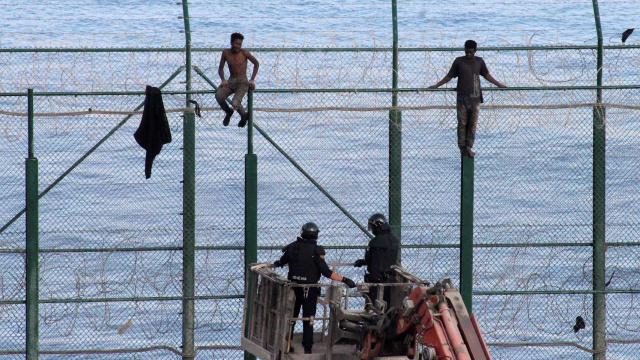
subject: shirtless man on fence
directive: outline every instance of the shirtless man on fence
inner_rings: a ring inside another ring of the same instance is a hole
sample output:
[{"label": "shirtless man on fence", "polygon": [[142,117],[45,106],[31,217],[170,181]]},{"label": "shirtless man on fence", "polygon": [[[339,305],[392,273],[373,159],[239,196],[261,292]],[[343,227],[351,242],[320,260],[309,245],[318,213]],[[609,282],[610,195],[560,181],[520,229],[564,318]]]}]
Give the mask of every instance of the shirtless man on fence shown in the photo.
[{"label": "shirtless man on fence", "polygon": [[[249,89],[255,89],[255,80],[259,67],[259,62],[249,51],[242,49],[243,35],[239,33],[233,33],[231,36],[231,47],[222,51],[218,72],[221,79],[221,84],[217,89],[215,97],[221,108],[225,111],[226,115],[223,121],[224,126],[228,125],[235,109],[240,114],[241,118],[238,124],[239,127],[244,127],[247,123],[249,114],[242,106],[242,100]],[[247,61],[251,61],[253,65],[253,69],[251,78],[247,80]],[[225,79],[224,66],[227,62],[231,77],[227,80]],[[231,94],[234,94],[232,101],[232,107],[230,108],[226,101],[227,97]]]},{"label": "shirtless man on fence", "polygon": [[457,129],[458,145],[463,156],[474,157],[475,153],[472,149],[474,144],[479,111],[479,104],[483,102],[483,98],[481,89],[479,76],[483,76],[488,81],[500,88],[507,88],[504,84],[492,77],[483,59],[475,55],[477,48],[477,43],[472,40],[467,40],[464,45],[465,56],[456,58],[446,76],[429,88],[437,88],[454,78],[458,78],[456,90],[457,90],[457,114],[458,124]]}]

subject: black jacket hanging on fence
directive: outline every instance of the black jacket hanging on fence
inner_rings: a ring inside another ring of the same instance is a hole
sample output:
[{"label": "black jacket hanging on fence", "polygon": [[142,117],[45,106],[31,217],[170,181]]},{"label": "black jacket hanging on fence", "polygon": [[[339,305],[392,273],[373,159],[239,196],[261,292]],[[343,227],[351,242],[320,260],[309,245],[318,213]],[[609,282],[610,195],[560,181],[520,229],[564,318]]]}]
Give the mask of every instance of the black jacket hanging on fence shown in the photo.
[{"label": "black jacket hanging on fence", "polygon": [[151,171],[154,158],[159,154],[164,144],[172,142],[170,129],[162,99],[161,89],[150,86],[146,86],[146,91],[143,114],[139,127],[134,134],[134,138],[140,146],[146,150],[145,167],[145,176],[147,179],[151,177]]}]

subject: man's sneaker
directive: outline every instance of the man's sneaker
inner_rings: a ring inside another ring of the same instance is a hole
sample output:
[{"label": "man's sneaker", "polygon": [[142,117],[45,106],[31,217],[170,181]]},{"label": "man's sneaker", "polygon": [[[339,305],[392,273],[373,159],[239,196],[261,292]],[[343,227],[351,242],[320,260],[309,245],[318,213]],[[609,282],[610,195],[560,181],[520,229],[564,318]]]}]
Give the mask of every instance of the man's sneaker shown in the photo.
[{"label": "man's sneaker", "polygon": [[466,156],[473,158],[475,156],[475,152],[469,147],[466,147]]},{"label": "man's sneaker", "polygon": [[223,126],[228,126],[230,122],[230,120],[233,114],[233,112],[227,112],[225,117],[223,121]]},{"label": "man's sneaker", "polygon": [[238,127],[244,127],[247,123],[249,118],[249,114],[250,113],[246,112],[245,113],[241,115],[241,119],[238,124]]},{"label": "man's sneaker", "polygon": [[311,354],[312,353],[311,349],[305,349],[304,352],[304,354]]}]

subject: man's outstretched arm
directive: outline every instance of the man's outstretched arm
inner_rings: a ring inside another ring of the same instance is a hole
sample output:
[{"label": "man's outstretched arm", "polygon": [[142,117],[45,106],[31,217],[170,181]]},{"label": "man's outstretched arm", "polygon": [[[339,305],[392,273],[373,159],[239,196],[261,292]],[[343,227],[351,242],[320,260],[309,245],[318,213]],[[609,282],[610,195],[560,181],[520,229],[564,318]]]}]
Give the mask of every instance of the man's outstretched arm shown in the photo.
[{"label": "man's outstretched arm", "polygon": [[506,88],[507,86],[499,81],[492,77],[490,73],[487,73],[484,77],[486,80],[500,88]]},{"label": "man's outstretched arm", "polygon": [[225,76],[224,73],[224,67],[226,60],[224,54],[224,52],[222,52],[219,64],[218,73],[221,80],[222,81],[221,86],[227,85],[226,84]]},{"label": "man's outstretched arm", "polygon": [[445,84],[451,80],[452,78],[451,76],[447,75],[445,77],[435,84],[431,86],[429,86],[429,88],[434,89],[439,87]]},{"label": "man's outstretched arm", "polygon": [[252,89],[255,89],[255,79],[257,75],[259,67],[259,62],[251,53],[247,51],[246,54],[247,58],[253,65],[252,75],[250,79],[250,83],[252,87]]}]

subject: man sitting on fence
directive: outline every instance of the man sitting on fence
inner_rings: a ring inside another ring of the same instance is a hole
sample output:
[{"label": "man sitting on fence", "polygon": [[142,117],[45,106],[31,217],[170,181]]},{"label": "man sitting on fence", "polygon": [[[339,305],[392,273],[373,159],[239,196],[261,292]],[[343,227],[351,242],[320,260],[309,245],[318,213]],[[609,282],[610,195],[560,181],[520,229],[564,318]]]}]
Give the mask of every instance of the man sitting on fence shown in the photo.
[{"label": "man sitting on fence", "polygon": [[[235,109],[241,115],[241,119],[237,126],[244,127],[247,123],[249,114],[242,106],[242,99],[249,89],[255,89],[255,80],[259,67],[259,62],[249,51],[242,49],[243,35],[239,33],[233,33],[231,36],[231,48],[222,51],[218,72],[221,79],[221,84],[217,89],[215,97],[221,108],[225,111],[226,115],[223,121],[224,126],[228,125]],[[247,80],[247,60],[252,62],[253,68],[251,79]],[[224,69],[225,61],[228,64],[230,75],[229,81],[225,79]],[[234,94],[232,101],[232,108],[226,103],[226,99],[230,94]]]},{"label": "man sitting on fence", "polygon": [[464,45],[465,56],[462,56],[455,59],[447,75],[441,80],[429,88],[437,88],[448,82],[453,78],[457,77],[457,114],[458,124],[457,129],[458,145],[463,156],[473,157],[475,153],[472,149],[474,143],[478,117],[479,113],[479,104],[483,102],[479,76],[480,75],[493,84],[501,88],[506,88],[506,86],[491,76],[483,59],[475,55],[477,48],[477,43],[472,40],[467,40]]}]

